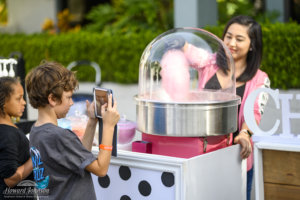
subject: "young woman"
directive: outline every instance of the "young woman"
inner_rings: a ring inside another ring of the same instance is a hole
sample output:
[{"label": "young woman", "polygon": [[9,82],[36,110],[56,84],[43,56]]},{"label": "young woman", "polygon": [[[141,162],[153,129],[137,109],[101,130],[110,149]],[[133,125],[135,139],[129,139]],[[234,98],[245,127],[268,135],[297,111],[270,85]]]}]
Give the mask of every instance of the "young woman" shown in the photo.
[{"label": "young woman", "polygon": [[[230,50],[235,63],[236,90],[238,95],[241,96],[241,104],[239,109],[238,122],[238,130],[234,135],[234,143],[238,143],[241,144],[242,148],[241,154],[242,158],[247,158],[247,199],[250,199],[253,174],[253,143],[251,137],[252,134],[245,122],[244,115],[244,106],[247,98],[250,93],[260,87],[270,87],[270,81],[266,73],[260,70],[262,55],[262,35],[261,26],[253,19],[247,16],[238,16],[233,18],[228,22],[223,34],[223,41]],[[268,98],[262,93],[257,100],[254,108],[254,112],[257,123],[259,123],[262,115],[264,106]]]},{"label": "young woman", "polygon": [[[33,180],[31,173],[33,168],[29,153],[29,142],[25,135],[12,121],[11,117],[21,117],[24,111],[26,101],[23,99],[24,91],[22,87],[18,78],[6,77],[1,77],[0,80],[0,150],[0,199],[4,199],[6,197],[15,199],[15,196],[10,196],[13,194],[9,194],[9,190],[17,185],[19,182],[28,177],[28,179]],[[29,196],[24,196],[20,189],[21,194],[18,194],[24,198],[29,198]]]},{"label": "young woman", "polygon": [[[267,74],[259,69],[262,57],[262,35],[261,26],[254,20],[247,16],[238,16],[231,19],[227,24],[224,30],[222,38],[223,41],[230,51],[234,60],[235,68],[236,88],[236,92],[241,98],[241,102],[238,113],[238,130],[233,135],[235,145],[236,144],[240,144],[242,148],[241,152],[241,156],[243,159],[247,159],[247,199],[250,199],[253,171],[253,155],[252,151],[253,147],[253,143],[251,138],[252,134],[245,122],[244,115],[244,107],[246,99],[250,93],[260,87],[270,87],[270,82]],[[228,88],[226,85],[226,76],[227,70],[226,60],[224,63],[224,56],[221,50],[217,53],[212,54],[187,42],[182,38],[177,38],[177,41],[171,41],[167,46],[173,47],[163,57],[161,62],[165,67],[171,63],[170,61],[174,60],[174,53],[183,51],[183,55],[182,59],[187,59],[182,61],[187,63],[192,67],[199,71],[199,79],[198,88],[215,89],[215,90]],[[268,97],[262,93],[257,99],[254,108],[254,112],[257,123],[259,123],[263,112],[264,105],[266,104]],[[221,148],[224,141],[219,143]],[[165,74],[161,72],[162,77],[163,79]]]}]

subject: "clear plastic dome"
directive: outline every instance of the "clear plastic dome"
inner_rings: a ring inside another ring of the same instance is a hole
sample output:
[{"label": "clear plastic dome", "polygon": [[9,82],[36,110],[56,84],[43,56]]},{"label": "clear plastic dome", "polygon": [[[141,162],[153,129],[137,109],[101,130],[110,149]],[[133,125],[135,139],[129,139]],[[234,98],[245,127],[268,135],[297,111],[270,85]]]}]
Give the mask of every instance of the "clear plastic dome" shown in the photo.
[{"label": "clear plastic dome", "polygon": [[139,69],[139,92],[136,96],[137,120],[137,129],[143,133],[159,135],[191,137],[221,135],[231,133],[237,130],[237,122],[238,104],[240,104],[240,97],[236,95],[234,71],[234,62],[229,50],[219,38],[204,30],[195,28],[177,28],[166,32],[160,35],[151,42],[145,49],[141,58]]},{"label": "clear plastic dome", "polygon": [[164,102],[189,102],[210,103],[229,100],[236,99],[236,95],[234,72],[234,62],[229,50],[219,38],[212,34],[204,30],[195,28],[177,28],[166,32],[160,35],[149,44],[144,51],[140,61],[139,72],[139,91],[138,98],[140,99]]}]

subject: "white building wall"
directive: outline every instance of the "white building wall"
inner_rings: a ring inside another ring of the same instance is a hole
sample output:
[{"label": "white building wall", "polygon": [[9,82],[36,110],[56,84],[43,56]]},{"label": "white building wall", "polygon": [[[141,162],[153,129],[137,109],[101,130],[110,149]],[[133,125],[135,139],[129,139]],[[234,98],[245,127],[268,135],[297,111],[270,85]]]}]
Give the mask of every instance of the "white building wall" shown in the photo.
[{"label": "white building wall", "polygon": [[41,28],[43,23],[46,18],[49,18],[56,21],[56,17],[57,9],[56,4],[57,0],[9,0],[5,2],[7,2],[8,16],[8,23],[6,26],[0,27],[0,32],[5,32],[14,33],[18,32],[29,33],[41,32]]},{"label": "white building wall", "polygon": [[203,28],[204,26],[211,25],[217,25],[218,16],[218,12],[217,1],[215,0],[174,0],[174,25],[176,28],[179,27],[192,27]]}]

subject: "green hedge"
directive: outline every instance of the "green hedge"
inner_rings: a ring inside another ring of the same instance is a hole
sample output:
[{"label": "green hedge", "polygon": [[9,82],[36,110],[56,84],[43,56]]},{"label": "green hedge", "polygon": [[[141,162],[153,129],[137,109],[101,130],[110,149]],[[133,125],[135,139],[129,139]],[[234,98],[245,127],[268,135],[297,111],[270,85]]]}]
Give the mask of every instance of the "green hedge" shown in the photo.
[{"label": "green hedge", "polygon": [[[27,72],[32,68],[38,65],[43,59],[57,61],[67,66],[70,62],[80,60],[88,60],[96,62],[100,65],[102,75],[101,76],[102,81],[109,81],[123,83],[137,83],[138,81],[139,62],[142,54],[147,44],[151,42],[153,38],[160,34],[160,32],[155,33],[148,31],[141,34],[134,33],[126,35],[106,35],[95,33],[83,32],[53,35],[40,34],[30,35],[18,34],[14,35],[4,34],[0,34],[0,56],[7,57],[12,52],[18,51],[22,53],[26,63],[25,67]],[[88,81],[93,81],[96,79],[90,73],[94,73],[93,68],[85,66],[76,68],[79,80]]]},{"label": "green hedge", "polygon": [[[96,33],[80,32],[55,35],[39,34],[28,35],[20,34],[11,35],[7,34],[0,34],[0,56],[8,56],[11,52],[18,51],[22,53],[26,62],[26,72],[37,65],[44,59],[57,61],[67,65],[71,62],[77,60],[89,60],[97,62],[100,65],[102,73],[102,81],[108,81],[122,83],[138,83],[138,73],[140,57],[148,43],[162,32],[156,32],[146,31],[142,33],[138,33],[107,35]],[[272,88],[288,89],[289,88],[300,88],[300,57],[300,26],[294,23],[282,24],[273,24],[263,25],[263,35],[264,47],[262,69],[267,72],[271,80],[271,84]],[[78,68],[78,76],[80,80],[94,81],[94,78],[91,74],[93,69],[84,67]],[[224,27],[207,27],[206,29],[220,37]]]}]

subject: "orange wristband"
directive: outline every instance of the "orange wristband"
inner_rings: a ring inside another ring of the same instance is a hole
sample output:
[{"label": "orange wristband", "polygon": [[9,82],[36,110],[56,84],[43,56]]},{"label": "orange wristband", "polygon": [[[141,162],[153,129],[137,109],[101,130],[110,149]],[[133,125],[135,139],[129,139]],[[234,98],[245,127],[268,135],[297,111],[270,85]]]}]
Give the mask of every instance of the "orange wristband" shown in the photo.
[{"label": "orange wristband", "polygon": [[101,144],[99,145],[99,149],[105,150],[112,151],[113,147],[114,146],[109,146]]}]

